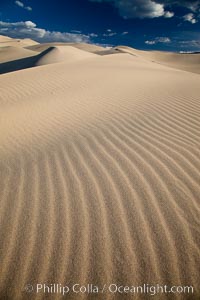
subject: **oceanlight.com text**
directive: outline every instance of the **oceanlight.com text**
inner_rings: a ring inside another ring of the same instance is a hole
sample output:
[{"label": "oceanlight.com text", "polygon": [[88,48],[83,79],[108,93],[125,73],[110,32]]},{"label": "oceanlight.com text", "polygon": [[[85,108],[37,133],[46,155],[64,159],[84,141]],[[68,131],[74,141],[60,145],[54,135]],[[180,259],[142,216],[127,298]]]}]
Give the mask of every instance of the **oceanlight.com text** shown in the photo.
[{"label": "oceanlight.com text", "polygon": [[194,294],[194,290],[193,286],[187,285],[189,286],[172,286],[156,284],[157,285],[145,284],[137,286],[133,285],[122,285],[113,283],[109,284],[105,284],[101,286],[93,284],[82,285],[78,283],[70,284],[63,285],[58,283],[47,284],[43,283],[39,283],[35,285],[27,284],[25,288],[25,292],[29,293],[44,294],[58,294],[65,295],[70,293],[79,294],[102,294],[106,293],[115,294],[120,294],[122,295],[127,294],[136,295],[140,294],[154,296],[160,294],[184,294],[188,295]]}]

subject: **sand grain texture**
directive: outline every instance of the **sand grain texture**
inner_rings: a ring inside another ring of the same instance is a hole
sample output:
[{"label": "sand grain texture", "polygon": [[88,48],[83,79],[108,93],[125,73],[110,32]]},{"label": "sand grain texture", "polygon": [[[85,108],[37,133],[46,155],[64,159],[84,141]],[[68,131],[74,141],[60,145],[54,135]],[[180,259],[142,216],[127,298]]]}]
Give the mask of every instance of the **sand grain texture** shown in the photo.
[{"label": "sand grain texture", "polygon": [[[0,259],[1,263],[0,280],[0,299],[62,299],[61,295],[26,294],[23,290],[26,284],[46,283],[81,284],[93,283],[101,287],[105,284],[117,283],[123,285],[161,284],[174,285],[194,285],[197,300],[200,294],[199,286],[200,228],[200,75],[169,68],[149,61],[144,58],[123,53],[103,56],[91,56],[86,59],[54,63],[5,74],[0,76]],[[107,294],[102,295],[72,294],[64,299],[131,299],[133,295]],[[196,299],[190,296],[174,295],[173,299]],[[150,296],[135,295],[133,299],[150,299]],[[156,295],[153,299],[170,299],[165,295]]]}]

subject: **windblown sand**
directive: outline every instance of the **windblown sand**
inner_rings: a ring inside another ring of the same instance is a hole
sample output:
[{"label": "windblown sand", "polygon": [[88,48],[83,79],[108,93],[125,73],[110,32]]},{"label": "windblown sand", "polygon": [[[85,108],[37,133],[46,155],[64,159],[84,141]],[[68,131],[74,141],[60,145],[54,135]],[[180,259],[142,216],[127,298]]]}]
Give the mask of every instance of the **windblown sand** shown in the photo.
[{"label": "windblown sand", "polygon": [[[193,299],[199,299],[200,263],[200,75],[172,68],[147,60],[145,56],[122,53],[101,56],[78,49],[70,45],[67,51],[62,50],[62,59],[50,64],[51,58],[60,57],[60,46],[47,53],[46,60],[47,64],[1,75],[0,80],[0,240],[0,299]],[[115,283],[121,285],[143,285],[144,283],[165,285],[193,285],[195,290],[194,296],[174,294],[171,298],[166,295],[125,295],[107,293],[103,295],[71,294],[64,298],[60,295],[27,294],[23,291],[26,284],[34,285],[38,283],[87,284],[101,285]],[[66,52],[69,57],[66,61]]]}]

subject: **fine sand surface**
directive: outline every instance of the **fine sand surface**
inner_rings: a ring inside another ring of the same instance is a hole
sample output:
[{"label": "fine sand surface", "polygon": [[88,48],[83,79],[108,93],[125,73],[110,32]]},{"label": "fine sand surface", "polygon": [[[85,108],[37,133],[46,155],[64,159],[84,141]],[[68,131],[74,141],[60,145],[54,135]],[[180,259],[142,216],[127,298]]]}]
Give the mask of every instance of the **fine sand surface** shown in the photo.
[{"label": "fine sand surface", "polygon": [[104,48],[96,45],[83,43],[46,43],[42,44],[38,44],[26,47],[31,50],[33,50],[39,52],[41,52],[48,49],[50,47],[55,46],[53,47],[62,46],[73,46],[79,49],[84,50],[90,52],[96,52],[101,51],[106,49]]},{"label": "fine sand surface", "polygon": [[39,44],[35,41],[27,38],[28,39],[14,39],[4,36],[0,35],[0,47],[12,46],[15,47],[15,46],[18,47],[26,47],[34,45],[35,45]]},{"label": "fine sand surface", "polygon": [[[22,47],[4,46],[6,47],[0,47],[0,63],[3,63],[17,60],[23,58],[30,57],[38,54],[34,52],[36,51],[29,50]],[[1,67],[0,67],[1,69],[3,68]]]},{"label": "fine sand surface", "polygon": [[[200,262],[200,75],[180,70],[147,60],[145,56],[122,53],[106,55],[96,55],[70,45],[63,60],[55,63],[55,57],[60,57],[60,46],[54,46],[42,57],[47,64],[0,75],[0,284],[0,299],[10,300],[45,299],[162,299],[200,299]],[[71,294],[65,297],[61,295],[28,293],[23,290],[28,283],[34,286],[38,283],[58,283],[71,285],[78,283],[82,285],[91,283],[100,287],[114,283],[127,286],[148,284],[153,285],[192,285],[195,290],[195,295],[158,295],[153,297],[149,295],[111,294]]]},{"label": "fine sand surface", "polygon": [[118,46],[117,49],[123,52],[138,56],[139,56],[148,60],[152,62],[153,62],[164,65],[174,68],[191,72],[200,74],[200,53],[191,53],[193,54],[185,53],[173,53],[169,52],[153,51],[143,51],[124,46]]},{"label": "fine sand surface", "polygon": [[[25,49],[24,48],[17,52],[18,58],[14,60],[8,61],[0,65],[0,74],[11,72],[43,65],[59,63],[60,62],[71,63],[77,61],[83,60],[87,58],[95,57],[97,55],[83,50],[81,50],[71,46],[66,47],[64,46],[52,46],[38,54],[37,52]],[[4,58],[7,55],[3,55]],[[0,53],[1,55],[1,50]]]}]

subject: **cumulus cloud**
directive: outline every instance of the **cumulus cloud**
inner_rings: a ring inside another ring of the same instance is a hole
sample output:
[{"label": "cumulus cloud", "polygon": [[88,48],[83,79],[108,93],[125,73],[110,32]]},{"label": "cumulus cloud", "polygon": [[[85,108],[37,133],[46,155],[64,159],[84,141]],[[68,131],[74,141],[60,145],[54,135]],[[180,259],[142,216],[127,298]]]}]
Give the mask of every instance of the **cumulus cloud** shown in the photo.
[{"label": "cumulus cloud", "polygon": [[194,13],[200,13],[200,0],[89,0],[92,2],[97,2],[101,3],[102,2],[109,3],[118,9],[119,13],[122,17],[126,19],[133,18],[154,18],[159,17],[172,18],[174,15],[173,8],[186,8]]},{"label": "cumulus cloud", "polygon": [[91,36],[82,34],[74,33],[62,32],[54,31],[50,31],[40,28],[38,28],[36,24],[31,21],[19,22],[12,23],[0,21],[0,34],[6,35],[13,38],[30,38],[35,40],[39,42],[88,42],[90,41],[90,37]]},{"label": "cumulus cloud", "polygon": [[172,18],[174,16],[174,12],[167,11],[166,13],[165,11],[164,17],[167,18]]},{"label": "cumulus cloud", "polygon": [[200,0],[153,0],[156,2],[162,4],[166,7],[173,7],[171,6],[183,7],[188,8],[190,10],[194,11],[194,12],[199,10],[200,6]]},{"label": "cumulus cloud", "polygon": [[175,14],[171,13],[173,12],[165,11],[164,5],[163,3],[159,3],[153,0],[101,0],[89,0],[92,2],[107,2],[112,4],[118,9],[121,16],[126,19],[133,18],[154,18],[164,16],[168,17],[168,18],[173,16]]},{"label": "cumulus cloud", "polygon": [[153,40],[147,40],[146,39],[145,44],[150,45],[154,45],[160,43],[165,43],[163,44],[171,43],[171,39],[168,37],[157,37]]},{"label": "cumulus cloud", "polygon": [[197,19],[196,21],[195,17],[193,13],[189,13],[183,16],[183,18],[184,20],[189,22],[193,24],[197,23]]},{"label": "cumulus cloud", "polygon": [[17,0],[16,2],[15,0],[15,3],[16,5],[29,11],[32,11],[32,8],[29,6],[25,6],[23,2]]}]

